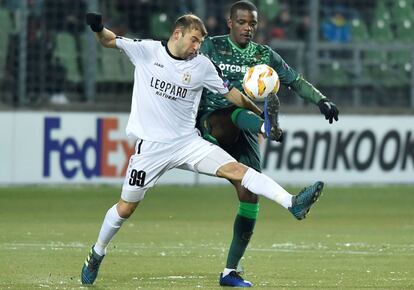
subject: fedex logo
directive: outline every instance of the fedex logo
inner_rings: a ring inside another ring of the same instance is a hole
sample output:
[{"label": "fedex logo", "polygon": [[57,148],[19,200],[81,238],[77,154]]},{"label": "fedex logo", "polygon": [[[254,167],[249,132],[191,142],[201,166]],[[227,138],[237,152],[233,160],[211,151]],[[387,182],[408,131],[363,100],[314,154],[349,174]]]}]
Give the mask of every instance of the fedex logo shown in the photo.
[{"label": "fedex logo", "polygon": [[[129,161],[129,157],[134,153],[135,148],[134,144],[130,145],[127,140],[113,139],[110,138],[110,132],[118,130],[118,119],[114,118],[97,118],[96,123],[96,132],[94,137],[89,137],[82,141],[78,141],[72,136],[53,138],[56,133],[62,133],[61,126],[61,117],[46,117],[44,121],[44,143],[43,166],[43,176],[48,178],[51,174],[51,166],[52,160],[58,160],[61,173],[67,178],[73,178],[78,174],[83,174],[84,178],[101,177],[120,177],[124,176]],[[117,172],[117,166],[110,163],[110,155],[114,153],[118,153],[119,150],[124,157],[124,163],[121,171]],[[87,157],[92,155],[94,162],[87,162]],[[57,158],[53,159],[57,154]],[[120,145],[121,150],[118,149]]]}]

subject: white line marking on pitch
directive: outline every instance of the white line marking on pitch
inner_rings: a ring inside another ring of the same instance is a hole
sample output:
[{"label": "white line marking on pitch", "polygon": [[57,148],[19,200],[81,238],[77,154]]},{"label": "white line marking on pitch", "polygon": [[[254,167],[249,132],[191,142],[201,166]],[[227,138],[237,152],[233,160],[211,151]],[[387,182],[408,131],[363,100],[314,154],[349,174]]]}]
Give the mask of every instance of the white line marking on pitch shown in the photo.
[{"label": "white line marking on pitch", "polygon": [[[365,255],[374,255],[378,256],[387,255],[394,255],[398,254],[414,256],[414,245],[387,245],[386,249],[381,248],[381,246],[377,246],[365,244],[360,244],[363,249],[359,250],[360,249],[333,249],[327,245],[317,244],[299,244],[287,243],[285,244],[275,244],[270,248],[249,248],[249,251],[264,252],[284,252],[288,253],[301,252],[322,252],[326,254]],[[178,246],[158,246],[154,244],[150,245],[146,245],[129,243],[116,243],[116,247],[113,251],[124,252],[129,252],[134,249],[175,250],[190,250],[207,249],[217,251],[226,251],[226,246],[220,247],[210,245],[192,246],[181,244]],[[25,248],[38,248],[42,250],[61,250],[65,248],[87,249],[91,246],[80,242],[65,243],[61,242],[53,242],[51,243],[0,243],[0,249],[7,250],[17,250]]]}]

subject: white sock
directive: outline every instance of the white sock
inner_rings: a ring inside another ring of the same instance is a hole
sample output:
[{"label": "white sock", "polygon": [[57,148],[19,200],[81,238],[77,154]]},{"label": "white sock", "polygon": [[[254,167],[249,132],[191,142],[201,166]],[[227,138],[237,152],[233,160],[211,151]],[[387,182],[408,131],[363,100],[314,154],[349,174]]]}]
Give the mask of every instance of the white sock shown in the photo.
[{"label": "white sock", "polygon": [[227,275],[231,272],[236,270],[234,269],[232,269],[226,268],[223,270],[223,274],[222,277],[228,276]]},{"label": "white sock", "polygon": [[263,123],[260,129],[260,132],[263,134],[265,134],[265,123]]},{"label": "white sock", "polygon": [[292,204],[292,196],[276,182],[265,175],[256,171],[255,169],[249,168],[243,178],[241,184],[246,188],[257,195],[261,195],[276,202],[286,208],[290,207]]},{"label": "white sock", "polygon": [[107,246],[111,240],[118,231],[123,223],[126,219],[120,217],[118,213],[116,208],[117,204],[113,205],[107,212],[100,230],[99,234],[98,239],[94,247],[95,252],[99,255],[102,256],[106,254],[106,250]]}]

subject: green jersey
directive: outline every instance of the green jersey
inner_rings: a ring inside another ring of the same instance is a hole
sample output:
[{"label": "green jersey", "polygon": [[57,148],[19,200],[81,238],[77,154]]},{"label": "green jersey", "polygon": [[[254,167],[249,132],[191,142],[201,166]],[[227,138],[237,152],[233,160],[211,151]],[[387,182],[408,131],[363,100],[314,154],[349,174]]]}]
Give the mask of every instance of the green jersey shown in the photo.
[{"label": "green jersey", "polygon": [[[242,83],[244,75],[249,67],[260,64],[266,64],[273,68],[278,73],[281,84],[289,85],[299,78],[299,74],[286,63],[279,54],[278,54],[268,46],[250,42],[247,47],[243,49],[239,47],[233,42],[228,35],[211,37],[206,38],[201,47],[200,51],[211,59],[215,65],[219,67],[223,73],[224,77],[235,87],[243,92]],[[232,105],[224,96],[204,90],[199,109],[200,114],[208,113],[217,109]]]}]

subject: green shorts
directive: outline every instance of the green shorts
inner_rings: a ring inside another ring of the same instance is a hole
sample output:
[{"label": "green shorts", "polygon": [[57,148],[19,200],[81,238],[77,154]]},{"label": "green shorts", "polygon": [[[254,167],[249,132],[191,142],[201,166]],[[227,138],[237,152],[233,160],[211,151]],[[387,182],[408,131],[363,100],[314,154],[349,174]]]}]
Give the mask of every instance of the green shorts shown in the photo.
[{"label": "green shorts", "polygon": [[[239,162],[244,164],[260,172],[261,172],[261,159],[258,139],[258,135],[247,130],[240,130],[231,122],[231,118],[230,116],[232,112],[236,107],[225,108],[211,112],[200,114],[197,123],[197,127],[201,132],[203,138],[219,146],[227,152]],[[234,130],[228,125],[223,126],[226,134],[233,135],[237,132],[237,136],[232,144],[220,144],[215,137],[211,134],[215,125],[210,122],[212,116],[219,116],[223,118],[223,123],[230,123],[234,125]],[[231,130],[234,132],[227,132]]]}]

